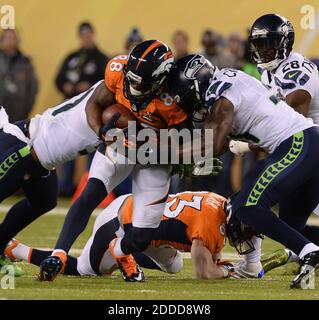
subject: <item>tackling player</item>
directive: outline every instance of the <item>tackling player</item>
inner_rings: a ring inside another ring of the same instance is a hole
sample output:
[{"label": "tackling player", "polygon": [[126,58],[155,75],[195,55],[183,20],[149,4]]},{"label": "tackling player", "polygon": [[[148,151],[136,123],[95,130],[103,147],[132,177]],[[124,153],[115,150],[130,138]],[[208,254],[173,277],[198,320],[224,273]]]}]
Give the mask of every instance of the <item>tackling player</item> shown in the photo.
[{"label": "tackling player", "polygon": [[[319,247],[313,243],[302,234],[306,221],[319,201],[319,191],[316,187],[319,182],[319,129],[311,119],[307,119],[273,95],[257,80],[240,71],[232,69],[225,69],[219,70],[208,62],[202,55],[191,55],[177,61],[170,74],[169,85],[175,98],[179,103],[190,115],[197,111],[207,115],[204,123],[205,127],[214,130],[213,142],[214,148],[214,156],[219,156],[227,150],[229,145],[229,138],[248,141],[264,149],[269,155],[265,160],[259,161],[245,178],[241,190],[231,203],[234,215],[240,220],[254,228],[257,232],[283,244],[297,254],[301,260],[300,272],[291,284],[291,288],[298,288],[307,286],[307,281],[314,273],[319,264]],[[279,202],[282,219],[277,218],[270,208]],[[291,219],[283,220],[291,216],[295,217],[295,224],[290,226]]]},{"label": "tackling player", "polygon": [[[232,275],[232,266],[228,263],[220,263],[222,249],[225,243],[226,221],[227,216],[226,205],[226,199],[216,194],[209,192],[183,192],[168,197],[162,219],[158,228],[153,235],[153,239],[147,249],[142,253],[133,254],[140,266],[159,270],[170,273],[177,273],[183,268],[182,254],[178,251],[191,252],[192,261],[196,277],[200,279],[217,279],[226,278]],[[113,239],[127,232],[132,228],[133,210],[133,195],[124,195],[113,201],[97,218],[95,222],[92,235],[86,244],[81,255],[77,258],[69,256],[65,265],[64,274],[73,275],[96,275],[111,274],[117,267],[117,262],[110,251],[109,245]],[[41,261],[53,252],[31,248],[14,240],[6,247],[6,254],[12,260],[23,260],[39,266]],[[133,278],[122,272],[125,281],[141,281],[145,278],[140,271],[140,279]],[[56,264],[51,266],[56,272],[60,265]],[[240,241],[245,242],[244,237]]]},{"label": "tackling player", "polygon": [[[30,120],[23,121],[14,125],[9,123],[5,111],[1,109],[0,126],[1,154],[0,201],[8,197],[21,187],[25,190],[26,197],[10,209],[0,227],[0,254],[10,239],[39,216],[55,207],[57,196],[57,184],[55,170],[56,164],[73,159],[77,154],[92,151],[104,138],[106,131],[111,127],[110,123],[103,125],[101,114],[106,107],[116,102],[116,92],[106,86],[104,81],[100,81],[85,92],[55,107],[47,109],[42,115],[38,115]],[[141,99],[134,100],[135,95],[127,95],[134,105],[142,107],[150,101],[158,92],[164,83],[173,61],[172,53],[166,45],[158,41],[143,42],[145,55],[140,60],[136,61],[136,57],[132,56],[129,62],[137,64],[144,80],[138,79],[128,79],[129,71],[121,78],[133,92],[145,93]],[[149,195],[148,200],[155,200],[150,206],[154,212],[162,212],[162,207],[165,203],[169,181],[169,167],[159,166],[148,175],[151,175],[148,186],[150,190],[160,190],[161,197]],[[134,178],[133,190],[142,193],[141,182],[148,173],[151,168],[137,168]],[[114,71],[118,70],[118,63],[113,61],[107,66]],[[136,201],[139,214],[144,214],[143,204]],[[183,119],[183,112],[175,104],[176,113]],[[95,184],[91,190],[95,193]],[[56,252],[64,258],[63,254]],[[156,50],[157,56],[153,56]]]}]

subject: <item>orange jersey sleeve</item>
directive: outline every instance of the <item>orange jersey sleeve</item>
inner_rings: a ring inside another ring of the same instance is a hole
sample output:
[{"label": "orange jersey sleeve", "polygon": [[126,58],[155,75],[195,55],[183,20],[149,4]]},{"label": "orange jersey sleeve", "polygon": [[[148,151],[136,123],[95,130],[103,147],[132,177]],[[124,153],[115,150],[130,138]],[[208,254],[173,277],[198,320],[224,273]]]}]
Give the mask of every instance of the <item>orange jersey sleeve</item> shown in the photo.
[{"label": "orange jersey sleeve", "polygon": [[110,60],[107,65],[105,71],[105,75],[104,80],[107,87],[111,92],[116,93],[116,91],[123,81],[123,69],[124,67],[127,63],[127,58],[129,58],[125,55],[119,55]]}]

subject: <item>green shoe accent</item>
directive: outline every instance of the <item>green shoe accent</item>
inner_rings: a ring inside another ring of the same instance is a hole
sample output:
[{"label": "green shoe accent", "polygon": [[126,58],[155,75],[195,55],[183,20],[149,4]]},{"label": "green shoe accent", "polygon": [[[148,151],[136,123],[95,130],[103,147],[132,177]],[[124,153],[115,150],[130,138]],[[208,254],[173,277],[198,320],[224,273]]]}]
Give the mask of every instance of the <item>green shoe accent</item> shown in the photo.
[{"label": "green shoe accent", "polygon": [[276,251],[271,253],[265,254],[261,256],[261,262],[265,273],[266,273],[273,269],[286,264],[288,262],[289,258],[289,252],[284,249],[280,249]]},{"label": "green shoe accent", "polygon": [[14,274],[15,277],[19,277],[23,275],[24,273],[23,269],[17,265],[18,264],[12,262],[8,259],[2,256],[1,255],[0,260],[1,273],[6,274],[11,273],[9,272],[13,269],[10,268],[13,268]]}]

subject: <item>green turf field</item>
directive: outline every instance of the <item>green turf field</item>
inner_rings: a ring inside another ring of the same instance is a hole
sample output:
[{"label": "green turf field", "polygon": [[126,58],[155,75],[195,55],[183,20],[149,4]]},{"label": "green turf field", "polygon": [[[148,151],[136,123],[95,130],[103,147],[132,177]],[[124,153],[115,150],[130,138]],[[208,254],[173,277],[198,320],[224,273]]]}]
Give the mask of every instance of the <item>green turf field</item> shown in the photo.
[{"label": "green turf field", "polygon": [[[19,263],[25,271],[25,275],[15,279],[15,289],[0,289],[0,299],[132,299],[254,299],[319,299],[319,281],[316,280],[316,290],[289,290],[289,284],[294,276],[297,266],[293,265],[281,267],[268,273],[263,280],[225,280],[211,281],[194,279],[192,275],[191,263],[190,259],[184,259],[184,270],[177,275],[169,275],[156,271],[144,270],[146,278],[145,283],[125,283],[118,272],[112,276],[96,277],[82,277],[62,276],[51,283],[40,283],[35,279],[39,268],[25,263]],[[54,245],[63,222],[63,215],[48,214],[39,219],[17,236],[20,241],[35,247],[49,248]],[[94,219],[92,218],[88,227],[75,244],[73,253],[77,254],[84,245],[90,234]],[[280,248],[280,245],[266,239],[263,245],[264,253]],[[225,252],[235,254],[231,248],[226,247]]]}]

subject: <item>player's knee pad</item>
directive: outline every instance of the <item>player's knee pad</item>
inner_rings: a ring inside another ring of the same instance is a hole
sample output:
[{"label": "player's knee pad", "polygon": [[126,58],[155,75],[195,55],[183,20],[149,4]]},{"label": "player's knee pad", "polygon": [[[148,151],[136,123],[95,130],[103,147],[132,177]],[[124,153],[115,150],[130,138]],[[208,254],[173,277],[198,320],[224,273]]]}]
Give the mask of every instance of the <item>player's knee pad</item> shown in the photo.
[{"label": "player's knee pad", "polygon": [[176,254],[172,260],[170,265],[166,266],[166,272],[171,273],[177,273],[181,271],[183,267],[183,260],[182,253],[180,251],[176,251]]}]

